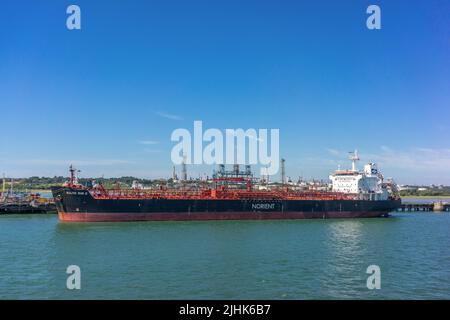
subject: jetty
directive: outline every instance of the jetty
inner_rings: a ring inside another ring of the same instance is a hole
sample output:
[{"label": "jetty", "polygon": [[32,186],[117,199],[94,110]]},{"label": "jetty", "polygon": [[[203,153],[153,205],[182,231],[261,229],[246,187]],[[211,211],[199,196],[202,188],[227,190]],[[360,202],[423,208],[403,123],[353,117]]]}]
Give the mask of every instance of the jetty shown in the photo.
[{"label": "jetty", "polygon": [[0,193],[0,214],[44,213],[56,213],[56,207],[53,199],[49,198],[49,199],[40,197],[40,195],[35,193],[11,193]]},{"label": "jetty", "polygon": [[410,203],[406,202],[401,204],[401,206],[397,211],[405,212],[426,211],[442,212],[446,211],[450,211],[450,203],[439,201],[435,202],[423,203]]}]

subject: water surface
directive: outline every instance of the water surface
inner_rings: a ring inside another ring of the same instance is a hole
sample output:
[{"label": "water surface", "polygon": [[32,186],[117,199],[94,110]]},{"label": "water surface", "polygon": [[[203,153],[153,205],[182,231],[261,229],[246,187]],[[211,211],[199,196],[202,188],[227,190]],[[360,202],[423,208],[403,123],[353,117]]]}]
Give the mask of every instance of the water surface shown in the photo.
[{"label": "water surface", "polygon": [[[450,213],[396,213],[390,218],[334,220],[260,221],[158,222],[128,223],[59,223],[55,215],[0,215],[0,298],[17,299],[204,299],[426,299],[450,299]],[[81,290],[66,290],[66,267],[73,264],[81,267]],[[381,267],[381,290],[368,290],[366,286],[366,268],[373,263]]]}]

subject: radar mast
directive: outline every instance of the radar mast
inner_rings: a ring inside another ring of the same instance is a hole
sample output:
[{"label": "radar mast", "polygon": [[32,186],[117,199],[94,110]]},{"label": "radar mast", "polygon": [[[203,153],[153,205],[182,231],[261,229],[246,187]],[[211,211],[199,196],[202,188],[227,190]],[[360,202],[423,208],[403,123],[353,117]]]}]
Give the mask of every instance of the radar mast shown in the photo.
[{"label": "radar mast", "polygon": [[360,159],[358,155],[358,151],[356,150],[353,152],[348,152],[350,153],[349,158],[352,162],[352,169],[350,170],[354,171],[357,171],[356,166],[356,161],[359,161]]}]

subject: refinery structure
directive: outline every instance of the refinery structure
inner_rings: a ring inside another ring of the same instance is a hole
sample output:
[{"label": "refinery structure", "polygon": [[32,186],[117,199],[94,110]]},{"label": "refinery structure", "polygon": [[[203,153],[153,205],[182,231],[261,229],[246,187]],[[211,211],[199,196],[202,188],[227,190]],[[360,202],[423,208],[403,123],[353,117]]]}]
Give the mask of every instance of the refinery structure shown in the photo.
[{"label": "refinery structure", "polygon": [[[226,170],[226,166],[222,164],[218,165],[216,170],[213,171],[212,179],[188,179],[186,164],[183,162],[181,166],[181,180],[177,175],[175,165],[173,168],[172,179],[164,184],[173,188],[192,189],[193,190],[207,186],[227,184],[230,187],[229,181],[234,181],[232,188],[246,188],[248,181],[251,181],[253,188],[257,190],[275,190],[281,187],[287,187],[292,190],[303,191],[330,191],[339,193],[356,194],[361,199],[386,200],[390,194],[398,192],[396,184],[390,179],[385,180],[375,163],[369,163],[365,164],[363,170],[358,170],[357,163],[360,159],[357,150],[349,153],[349,160],[351,160],[351,168],[342,170],[338,169],[329,175],[329,181],[319,180],[314,180],[307,181],[300,177],[295,181],[286,176],[285,159],[280,159],[280,178],[271,182],[269,176],[254,177],[252,170],[250,165],[241,166],[237,164],[233,165],[230,170]],[[132,185],[132,189],[151,189],[151,186],[144,186],[136,181]],[[247,183],[242,184],[237,183],[242,180]]]}]

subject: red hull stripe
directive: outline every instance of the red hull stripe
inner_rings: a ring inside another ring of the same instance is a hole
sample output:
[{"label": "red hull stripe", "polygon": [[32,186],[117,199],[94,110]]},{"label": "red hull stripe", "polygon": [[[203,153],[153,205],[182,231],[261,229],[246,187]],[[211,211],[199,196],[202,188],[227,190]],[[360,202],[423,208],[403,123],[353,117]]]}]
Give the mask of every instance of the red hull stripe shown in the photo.
[{"label": "red hull stripe", "polygon": [[159,213],[155,212],[149,213],[92,213],[70,212],[59,212],[59,218],[61,221],[82,222],[99,222],[130,221],[178,221],[201,220],[261,220],[302,219],[315,219],[338,218],[354,218],[377,217],[388,215],[386,211],[373,211],[367,212],[349,211],[337,212],[332,211],[328,212],[222,212],[188,213]]}]

